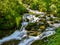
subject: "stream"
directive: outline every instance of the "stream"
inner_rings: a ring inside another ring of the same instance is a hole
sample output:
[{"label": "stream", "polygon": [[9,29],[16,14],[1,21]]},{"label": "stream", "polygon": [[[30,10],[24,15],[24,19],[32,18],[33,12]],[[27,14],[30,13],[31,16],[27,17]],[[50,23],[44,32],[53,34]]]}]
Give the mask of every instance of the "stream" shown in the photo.
[{"label": "stream", "polygon": [[[20,43],[16,45],[31,45],[34,41],[38,40],[42,40],[44,38],[55,34],[56,32],[55,31],[60,25],[60,23],[54,23],[52,26],[54,27],[47,27],[44,32],[43,31],[40,35],[34,36],[28,36],[27,34],[27,30],[25,28],[28,24],[29,23],[39,22],[40,18],[36,17],[34,16],[36,15],[28,14],[24,14],[23,17],[23,22],[20,24],[22,25],[20,29],[21,30],[17,30],[9,36],[5,37],[1,39],[0,40],[0,45],[1,45],[5,42],[15,39],[16,40],[20,40]],[[43,12],[41,12],[33,10],[27,8],[28,11],[29,9],[29,12],[33,12],[34,14],[38,14],[42,17],[43,17],[45,13]],[[29,19],[28,23],[27,20],[28,18]],[[47,18],[48,18],[48,17],[47,16]],[[33,20],[33,18],[34,18],[34,19]],[[24,38],[26,39],[23,39]],[[27,18],[27,19],[26,19],[26,18]]]}]

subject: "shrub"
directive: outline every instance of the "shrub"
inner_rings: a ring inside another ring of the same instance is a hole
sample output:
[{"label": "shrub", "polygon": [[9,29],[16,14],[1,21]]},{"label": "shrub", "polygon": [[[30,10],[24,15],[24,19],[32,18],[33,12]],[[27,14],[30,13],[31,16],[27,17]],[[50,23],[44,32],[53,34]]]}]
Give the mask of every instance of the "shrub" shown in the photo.
[{"label": "shrub", "polygon": [[0,0],[0,29],[10,29],[14,27],[18,27],[16,28],[20,27],[18,26],[21,22],[21,16],[24,12],[28,12],[27,11],[23,4],[21,4],[16,0]]}]

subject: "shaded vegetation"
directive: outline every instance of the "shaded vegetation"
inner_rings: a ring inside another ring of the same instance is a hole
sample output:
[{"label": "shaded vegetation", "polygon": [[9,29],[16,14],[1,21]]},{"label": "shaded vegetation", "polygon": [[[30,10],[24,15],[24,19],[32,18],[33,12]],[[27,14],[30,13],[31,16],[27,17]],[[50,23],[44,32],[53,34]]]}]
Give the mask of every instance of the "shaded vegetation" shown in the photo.
[{"label": "shaded vegetation", "polygon": [[23,4],[21,4],[16,0],[0,0],[0,29],[6,30],[9,29],[16,27],[18,28],[21,21],[21,17],[24,12],[27,12],[25,6],[24,8]]},{"label": "shaded vegetation", "polygon": [[1,45],[16,45],[21,41],[17,40],[11,40],[7,42]]},{"label": "shaded vegetation", "polygon": [[10,35],[16,30],[13,29],[11,30],[0,30],[0,39],[2,39],[2,38]]}]

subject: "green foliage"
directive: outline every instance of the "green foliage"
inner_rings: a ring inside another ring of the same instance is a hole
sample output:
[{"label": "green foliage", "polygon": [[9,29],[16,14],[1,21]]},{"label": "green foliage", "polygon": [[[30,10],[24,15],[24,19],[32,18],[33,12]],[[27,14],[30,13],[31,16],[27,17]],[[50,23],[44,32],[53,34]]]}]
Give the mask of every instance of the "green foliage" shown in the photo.
[{"label": "green foliage", "polygon": [[[56,5],[50,0],[35,0],[37,1],[33,0],[32,4],[31,2],[30,5],[31,3],[31,8],[34,9],[34,7],[38,9],[40,11],[47,11],[48,12],[57,10],[56,9]],[[54,6],[53,7],[53,5],[54,5]]]},{"label": "green foliage", "polygon": [[27,11],[23,4],[20,4],[19,1],[15,0],[0,0],[0,29],[10,29],[17,26],[17,28],[21,20],[21,16],[24,12],[28,12]]},{"label": "green foliage", "polygon": [[[60,0],[29,0],[31,1],[26,0],[24,1],[22,0],[23,3],[29,5],[30,5],[30,8],[34,10],[38,10],[42,12],[49,12],[53,14],[57,14],[58,17],[60,17]],[[30,4],[28,4],[28,3],[29,3]]]},{"label": "green foliage", "polygon": [[17,17],[16,18],[16,23],[18,29],[20,27],[22,18],[21,17],[23,16],[19,16]]},{"label": "green foliage", "polygon": [[48,38],[50,41],[46,44],[49,45],[60,45],[60,27],[56,30],[56,34],[53,36]]}]

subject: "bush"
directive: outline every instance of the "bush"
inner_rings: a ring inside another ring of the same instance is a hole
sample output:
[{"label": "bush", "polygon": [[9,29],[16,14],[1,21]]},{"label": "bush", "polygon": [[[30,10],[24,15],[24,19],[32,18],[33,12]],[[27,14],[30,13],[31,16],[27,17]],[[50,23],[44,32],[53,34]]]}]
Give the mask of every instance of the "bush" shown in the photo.
[{"label": "bush", "polygon": [[[17,27],[18,29],[20,22],[21,24],[21,16],[24,12],[28,12],[27,11],[23,4],[21,4],[16,0],[0,0],[0,29],[10,29],[14,27]],[[17,20],[18,20],[18,21],[17,22]]]}]

